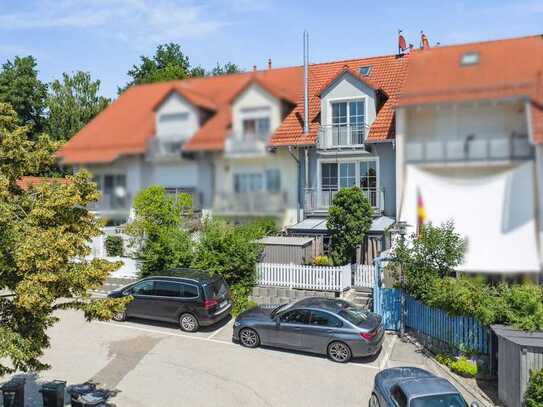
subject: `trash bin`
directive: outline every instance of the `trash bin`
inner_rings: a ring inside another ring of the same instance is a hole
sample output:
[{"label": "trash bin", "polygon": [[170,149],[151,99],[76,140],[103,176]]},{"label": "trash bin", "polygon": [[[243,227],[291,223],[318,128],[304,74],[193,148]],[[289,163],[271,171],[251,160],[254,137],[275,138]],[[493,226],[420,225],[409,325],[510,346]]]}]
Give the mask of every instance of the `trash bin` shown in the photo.
[{"label": "trash bin", "polygon": [[56,380],[55,381],[49,382],[42,385],[41,391],[43,399],[43,407],[64,407],[64,396],[66,384],[66,381]]},{"label": "trash bin", "polygon": [[24,407],[24,396],[25,378],[15,378],[0,386],[0,390],[2,391],[3,399],[3,407]]}]

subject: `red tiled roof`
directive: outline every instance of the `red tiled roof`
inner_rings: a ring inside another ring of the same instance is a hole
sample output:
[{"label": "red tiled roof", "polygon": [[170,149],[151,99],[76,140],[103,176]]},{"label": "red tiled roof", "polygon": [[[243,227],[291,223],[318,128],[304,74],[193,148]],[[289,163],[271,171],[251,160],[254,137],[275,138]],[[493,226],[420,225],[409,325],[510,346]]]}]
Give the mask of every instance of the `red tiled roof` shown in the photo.
[{"label": "red tiled roof", "polygon": [[[176,92],[198,107],[214,112],[211,116],[184,146],[185,151],[222,150],[231,125],[231,102],[252,83],[258,84],[276,97],[291,102],[293,109],[272,136],[270,145],[314,145],[319,124],[320,102],[318,90],[335,79],[340,71],[346,70],[375,89],[380,89],[389,97],[378,113],[368,137],[370,141],[385,140],[394,137],[393,109],[406,66],[406,58],[386,56],[309,65],[310,89],[310,133],[303,135],[303,66],[273,69],[222,76],[199,78],[135,86],[130,88],[79,132],[56,154],[66,164],[104,163],[113,161],[122,155],[144,154],[147,141],[155,135],[155,124],[154,111],[171,92]],[[359,67],[371,65],[370,75],[366,77],[357,74]]]},{"label": "red tiled roof", "polygon": [[328,82],[324,84],[317,94],[322,97],[322,93],[327,89],[344,74],[347,73],[355,78],[365,84],[372,89],[376,90],[380,89],[370,81],[364,76],[347,65],[344,65]]},{"label": "red tiled roof", "polygon": [[[408,57],[398,57],[394,55],[386,56],[309,65],[309,134],[303,134],[303,88],[299,92],[296,107],[290,112],[272,137],[271,145],[275,146],[298,145],[315,145],[320,122],[320,93],[340,75],[347,70],[356,77],[375,89],[381,89],[388,98],[377,114],[376,118],[371,127],[368,137],[368,141],[373,142],[386,140],[394,137],[394,109],[403,79],[405,74]],[[366,78],[356,74],[359,68],[367,65],[372,66],[369,74]]]},{"label": "red tiled roof", "polygon": [[[507,98],[521,96],[531,97],[535,89],[537,72],[543,70],[543,38],[539,36],[524,37],[449,46],[435,47],[430,49],[414,51],[411,55],[406,80],[400,96],[399,105],[404,106],[443,102]],[[465,53],[479,53],[479,62],[471,65],[461,65],[461,59]]]},{"label": "red tiled roof", "polygon": [[45,183],[53,183],[58,182],[66,185],[72,182],[66,178],[55,178],[41,177],[29,176],[25,176],[17,181],[17,184],[20,188],[25,189]]}]

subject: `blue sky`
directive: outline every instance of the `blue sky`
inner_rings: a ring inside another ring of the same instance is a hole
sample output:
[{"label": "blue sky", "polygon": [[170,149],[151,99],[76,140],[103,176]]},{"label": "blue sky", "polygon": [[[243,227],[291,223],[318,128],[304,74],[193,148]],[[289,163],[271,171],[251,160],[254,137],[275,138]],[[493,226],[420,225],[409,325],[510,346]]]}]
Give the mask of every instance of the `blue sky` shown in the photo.
[{"label": "blue sky", "polygon": [[114,97],[118,86],[127,83],[126,71],[139,60],[141,54],[152,55],[157,44],[174,41],[180,43],[193,64],[210,69],[218,62],[230,61],[250,70],[254,64],[263,69],[271,57],[274,66],[300,65],[302,58],[302,31],[307,28],[310,33],[310,62],[387,54],[395,52],[397,45],[397,28],[403,29],[408,41],[418,45],[420,29],[424,30],[432,45],[439,40],[442,45],[539,33],[543,32],[543,0],[496,1],[476,0],[462,2],[440,1],[337,0],[333,1],[231,0],[190,1],[182,0],[0,0],[0,62],[17,55],[34,55],[38,60],[41,80],[48,81],[60,77],[63,71],[85,70],[102,81],[102,94]]}]

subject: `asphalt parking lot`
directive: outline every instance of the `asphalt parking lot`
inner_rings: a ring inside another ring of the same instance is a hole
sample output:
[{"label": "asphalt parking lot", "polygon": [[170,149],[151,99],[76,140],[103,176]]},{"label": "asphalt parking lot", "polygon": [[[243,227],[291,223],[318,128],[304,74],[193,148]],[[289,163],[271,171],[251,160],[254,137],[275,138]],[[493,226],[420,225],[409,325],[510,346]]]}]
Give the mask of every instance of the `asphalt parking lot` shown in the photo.
[{"label": "asphalt parking lot", "polygon": [[174,325],[159,324],[133,320],[121,323],[111,322],[87,322],[77,312],[65,311],[60,313],[61,321],[50,330],[51,346],[44,355],[44,360],[52,365],[52,369],[37,376],[27,375],[26,406],[41,406],[38,390],[41,382],[53,379],[67,380],[70,385],[92,380],[111,390],[119,390],[113,401],[117,406],[172,406],[176,405],[211,406],[367,406],[375,374],[382,368],[403,365],[416,365],[428,368],[423,356],[404,346],[394,335],[387,335],[382,351],[375,358],[356,360],[347,364],[337,364],[322,356],[266,348],[246,349],[231,342],[233,320],[192,334],[182,332]]}]

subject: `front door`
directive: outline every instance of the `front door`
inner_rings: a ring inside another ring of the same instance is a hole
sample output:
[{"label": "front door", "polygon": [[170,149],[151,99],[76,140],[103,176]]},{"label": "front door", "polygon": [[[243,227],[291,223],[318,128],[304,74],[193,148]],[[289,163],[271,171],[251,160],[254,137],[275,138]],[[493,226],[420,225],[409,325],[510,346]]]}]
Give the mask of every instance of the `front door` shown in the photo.
[{"label": "front door", "polygon": [[294,310],[288,311],[280,315],[274,331],[272,332],[270,340],[275,345],[287,348],[302,348],[302,330],[306,327],[309,320],[309,310],[297,309]]}]

